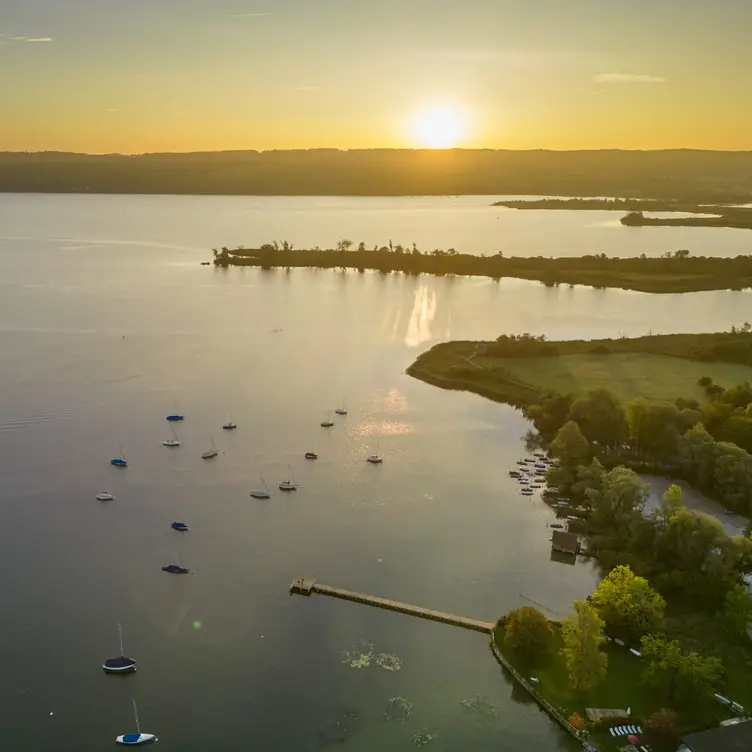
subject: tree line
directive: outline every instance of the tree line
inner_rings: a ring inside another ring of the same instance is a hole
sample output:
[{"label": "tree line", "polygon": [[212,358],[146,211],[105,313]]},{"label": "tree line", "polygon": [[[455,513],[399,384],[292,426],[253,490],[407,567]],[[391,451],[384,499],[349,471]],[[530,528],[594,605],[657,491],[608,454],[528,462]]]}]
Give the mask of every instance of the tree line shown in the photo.
[{"label": "tree line", "polygon": [[575,482],[577,466],[587,464],[593,458],[607,467],[623,464],[642,471],[674,475],[686,480],[707,495],[719,501],[728,509],[752,517],[752,384],[745,382],[730,388],[715,391],[709,404],[703,407],[695,400],[678,398],[674,404],[657,404],[640,397],[623,404],[607,389],[592,390],[581,396],[550,394],[539,403],[527,406],[523,412],[532,421],[544,442],[574,436],[580,437],[588,449],[582,453],[582,463],[565,464],[572,473],[561,481],[566,485]]},{"label": "tree line", "polygon": [[293,249],[292,244],[268,243],[259,248],[214,249],[214,263],[219,266],[250,265],[265,268],[288,267],[335,268],[378,271],[384,273],[398,272],[412,275],[427,274],[438,275],[485,276],[497,280],[507,277],[535,280],[551,287],[580,284],[600,288],[610,287],[660,293],[724,289],[740,290],[752,286],[752,254],[733,258],[693,257],[683,251],[664,257],[615,258],[602,254],[571,258],[507,257],[500,251],[493,255],[461,253],[452,248],[421,251],[414,242],[411,246],[395,244],[368,246],[363,242],[356,244],[348,239],[342,239],[335,248]]},{"label": "tree line", "polygon": [[497,195],[626,196],[677,199],[702,203],[747,202],[752,200],[752,153],[675,150],[658,151],[620,151],[616,150],[561,152],[556,151],[363,149],[357,150],[313,149],[293,150],[202,152],[184,154],[90,155],[54,152],[36,153],[0,153],[0,191],[29,192],[266,195]]}]

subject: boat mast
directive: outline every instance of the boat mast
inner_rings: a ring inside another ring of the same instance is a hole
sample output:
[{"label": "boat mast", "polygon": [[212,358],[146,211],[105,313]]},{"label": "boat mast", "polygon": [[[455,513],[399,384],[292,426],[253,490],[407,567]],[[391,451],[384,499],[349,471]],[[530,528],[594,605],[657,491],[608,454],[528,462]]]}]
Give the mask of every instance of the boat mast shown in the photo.
[{"label": "boat mast", "polygon": [[140,736],[140,727],[135,700],[135,699],[132,700],[133,704],[134,714],[138,733],[139,733]]},{"label": "boat mast", "polygon": [[120,643],[120,654],[122,658],[124,656],[123,639],[123,635],[121,626],[118,622],[119,639]]}]

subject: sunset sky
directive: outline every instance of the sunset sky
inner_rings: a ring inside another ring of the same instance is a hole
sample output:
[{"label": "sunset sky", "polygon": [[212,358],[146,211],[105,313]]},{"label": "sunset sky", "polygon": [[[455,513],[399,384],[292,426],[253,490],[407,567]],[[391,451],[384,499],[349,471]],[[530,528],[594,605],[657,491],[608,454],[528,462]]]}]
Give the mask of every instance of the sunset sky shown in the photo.
[{"label": "sunset sky", "polygon": [[669,148],[752,149],[752,0],[391,0],[0,0],[0,150],[54,150],[127,153],[232,149],[343,148],[441,146],[504,148]]}]

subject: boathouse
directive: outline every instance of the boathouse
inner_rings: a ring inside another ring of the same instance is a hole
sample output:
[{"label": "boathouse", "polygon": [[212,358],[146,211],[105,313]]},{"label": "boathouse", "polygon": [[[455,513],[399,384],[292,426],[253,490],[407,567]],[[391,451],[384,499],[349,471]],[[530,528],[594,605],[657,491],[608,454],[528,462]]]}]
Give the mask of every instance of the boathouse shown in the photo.
[{"label": "boathouse", "polygon": [[580,541],[578,536],[573,533],[556,530],[553,532],[551,542],[552,546],[552,550],[575,555],[580,551]]}]

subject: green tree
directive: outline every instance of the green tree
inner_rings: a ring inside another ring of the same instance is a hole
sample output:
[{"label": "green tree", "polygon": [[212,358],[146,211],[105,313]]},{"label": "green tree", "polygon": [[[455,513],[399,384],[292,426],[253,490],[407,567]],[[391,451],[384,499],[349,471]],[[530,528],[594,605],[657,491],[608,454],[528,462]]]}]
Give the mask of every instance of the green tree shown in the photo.
[{"label": "green tree", "polygon": [[748,633],[749,624],[752,619],[752,599],[746,586],[740,583],[738,583],[726,593],[724,604],[721,615],[729,630],[737,637],[745,637]]},{"label": "green tree", "polygon": [[654,752],[676,752],[680,741],[680,731],[677,714],[673,710],[666,708],[662,708],[649,717],[643,725],[643,741],[647,743]]},{"label": "green tree", "polygon": [[719,658],[712,656],[704,656],[695,652],[684,652],[677,641],[670,640],[663,635],[645,635],[641,642],[642,659],[645,665],[644,679],[662,690],[666,701],[670,703],[678,702],[686,707],[693,707],[714,693],[719,687],[722,677],[722,664]]},{"label": "green tree", "polygon": [[652,519],[656,521],[660,529],[665,530],[675,512],[685,507],[683,493],[682,487],[675,484],[671,484],[663,495],[660,505],[652,512]]},{"label": "green tree", "polygon": [[343,239],[337,242],[337,251],[349,251],[353,244],[353,241],[349,239]]},{"label": "green tree", "polygon": [[602,447],[615,447],[620,446],[627,440],[629,433],[629,428],[625,411],[620,402],[607,389],[596,389],[575,400],[570,411],[570,419],[577,423],[586,439],[592,442],[596,442]]},{"label": "green tree", "polygon": [[592,509],[590,520],[594,529],[598,531],[608,531],[613,537],[615,542],[624,549],[628,546],[629,529],[635,517],[642,515],[642,511],[649,492],[649,486],[643,482],[635,472],[623,466],[617,466],[602,476],[599,488],[593,487],[585,490],[585,494]]},{"label": "green tree", "polygon": [[577,473],[580,466],[589,464],[592,454],[590,444],[585,438],[576,422],[568,421],[558,431],[550,446],[550,452],[558,461],[557,466],[548,471],[547,479],[551,485],[555,485],[567,492],[577,480]]},{"label": "green tree", "polygon": [[511,611],[507,616],[505,622],[505,644],[512,649],[524,660],[535,664],[549,652],[553,637],[553,633],[548,619],[536,608],[529,606],[524,606]]},{"label": "green tree", "polygon": [[585,691],[598,685],[605,677],[607,672],[608,658],[599,648],[605,640],[602,631],[604,623],[595,610],[587,601],[574,601],[573,612],[565,618],[562,624],[562,636],[564,644],[561,653],[565,661],[572,687],[576,691]]},{"label": "green tree", "polygon": [[635,643],[644,635],[660,628],[664,622],[665,600],[653,589],[645,578],[636,576],[628,566],[618,566],[603,579],[589,599],[605,623],[608,634],[631,644]]}]

